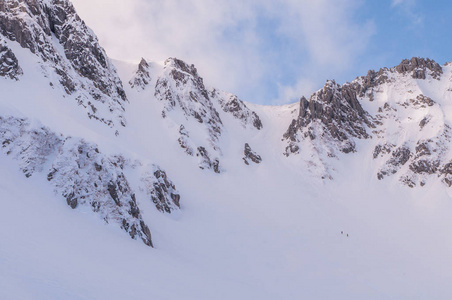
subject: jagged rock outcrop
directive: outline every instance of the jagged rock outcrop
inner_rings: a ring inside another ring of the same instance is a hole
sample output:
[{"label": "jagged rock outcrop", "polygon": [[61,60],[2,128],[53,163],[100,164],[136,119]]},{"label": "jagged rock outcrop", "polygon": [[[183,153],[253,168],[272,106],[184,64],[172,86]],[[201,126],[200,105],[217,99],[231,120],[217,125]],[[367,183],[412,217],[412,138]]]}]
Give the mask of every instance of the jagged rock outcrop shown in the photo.
[{"label": "jagged rock outcrop", "polygon": [[55,186],[55,191],[65,197],[68,204],[73,208],[82,205],[90,206],[94,212],[98,213],[107,223],[113,222],[120,225],[133,239],[140,238],[147,246],[152,246],[150,230],[143,220],[135,196],[123,171],[126,163],[122,156],[105,156],[98,150],[97,146],[80,139],[66,138],[60,147],[46,178]]},{"label": "jagged rock outcrop", "polygon": [[292,122],[283,137],[290,143],[286,149],[286,155],[299,152],[299,141],[305,139],[314,140],[318,138],[328,141],[333,144],[341,151],[345,153],[354,152],[356,147],[353,138],[367,139],[371,136],[366,132],[366,127],[373,127],[370,116],[362,107],[357,98],[358,91],[350,84],[345,84],[341,86],[332,81],[328,81],[324,88],[313,94],[308,101],[304,96],[300,101],[300,110],[298,118]]},{"label": "jagged rock outcrop", "polygon": [[405,58],[399,65],[394,68],[399,73],[404,74],[411,73],[412,78],[417,79],[426,79],[426,76],[429,75],[435,79],[439,79],[443,73],[442,68],[439,64],[432,60],[428,58],[427,59],[416,57],[414,57],[409,60]]},{"label": "jagged rock outcrop", "polygon": [[[444,171],[450,159],[449,154],[451,138],[450,127],[445,120],[441,106],[432,98],[420,93],[413,97],[413,91],[403,94],[404,98],[394,101],[390,105],[387,101],[379,108],[375,118],[377,126],[373,133],[378,141],[373,153],[373,158],[379,163],[383,162],[377,173],[377,178],[381,179],[394,175],[403,183],[412,187],[425,185],[429,177],[441,177],[446,184],[450,176]],[[396,85],[397,81],[391,84]]]},{"label": "jagged rock outcrop", "polygon": [[210,94],[211,98],[216,100],[220,105],[223,111],[230,114],[240,121],[243,127],[252,126],[258,130],[263,128],[262,122],[257,114],[246,106],[244,102],[239,99],[236,95],[222,91],[218,91],[214,89]]},{"label": "jagged rock outcrop", "polygon": [[166,172],[161,169],[155,165],[151,165],[151,170],[146,172],[142,177],[141,180],[144,186],[144,189],[156,207],[159,211],[164,212],[170,213],[174,210],[180,208],[180,195],[172,181],[167,177]]},{"label": "jagged rock outcrop", "polygon": [[401,182],[411,187],[418,185],[423,186],[431,175],[436,175],[436,177],[442,177],[442,180],[449,185],[450,180],[452,179],[451,174],[447,173],[449,160],[447,154],[449,151],[449,144],[451,140],[450,126],[445,125],[443,130],[436,136],[426,140],[420,139],[414,144],[412,143],[397,147],[393,144],[377,145],[374,151],[373,159],[384,159],[385,161],[383,165],[380,169],[377,174],[378,179],[382,179],[385,177],[398,173]]},{"label": "jagged rock outcrop", "polygon": [[19,162],[20,169],[23,171],[25,176],[29,177],[36,172],[40,172],[43,171],[43,167],[47,160],[56,150],[62,143],[62,137],[55,134],[45,127],[37,128],[32,128],[25,119],[10,117],[0,117],[0,140],[3,152],[16,158]]},{"label": "jagged rock outcrop", "polygon": [[[77,15],[73,6],[68,0],[51,0],[47,1],[25,0],[7,0],[0,5],[0,34],[12,41],[16,41],[22,46],[41,58],[44,76],[52,78],[48,73],[54,73],[59,78],[59,82],[67,94],[74,95],[79,105],[85,108],[89,117],[100,121],[110,126],[114,126],[115,122],[125,126],[125,120],[123,116],[124,104],[127,100],[121,81],[117,75],[115,69],[98,43],[97,37],[93,33]],[[99,109],[102,105],[106,109]]]},{"label": "jagged rock outcrop", "polygon": [[193,148],[194,150],[194,147],[191,142],[190,140],[190,136],[188,132],[185,128],[184,125],[180,125],[180,127],[179,132],[180,136],[178,140],[179,144],[185,151],[188,155],[192,156],[195,154]]},{"label": "jagged rock outcrop", "polygon": [[164,110],[161,115],[166,117],[167,113],[172,112],[177,106],[181,109],[187,119],[195,119],[198,123],[205,124],[209,136],[208,141],[211,147],[216,150],[219,149],[218,144],[223,125],[219,115],[209,98],[208,93],[204,85],[203,80],[198,74],[195,67],[175,58],[170,58],[165,61],[164,72],[164,76],[158,78],[156,83],[155,92],[155,97],[160,101],[164,102]]},{"label": "jagged rock outcrop", "polygon": [[168,58],[162,66],[157,63],[150,64],[146,60],[142,59],[135,74],[129,83],[132,88],[139,91],[146,89],[155,81],[154,96],[162,110],[162,116],[179,128],[178,137],[178,143],[185,153],[191,156],[197,156],[199,160],[198,164],[201,169],[210,169],[220,173],[219,161],[222,155],[222,150],[219,145],[224,128],[222,117],[226,117],[225,113],[231,116],[233,120],[238,120],[244,128],[254,128],[258,130],[263,128],[262,121],[256,113],[247,107],[245,103],[232,94],[214,89],[208,91],[195,66],[186,63],[176,58]]},{"label": "jagged rock outcrop", "polygon": [[16,57],[12,51],[8,46],[5,40],[0,36],[0,76],[7,77],[11,79],[18,80],[21,75],[23,75],[23,71],[19,65],[18,61]]},{"label": "jagged rock outcrop", "polygon": [[388,71],[389,73],[389,68],[382,68],[377,72],[373,70],[369,70],[367,75],[359,77],[350,84],[357,93],[358,96],[362,98],[366,96],[368,97],[370,101],[374,101],[374,96],[373,92],[374,88],[379,86],[390,81]]},{"label": "jagged rock outcrop", "polygon": [[210,153],[205,147],[201,146],[196,147],[196,145],[191,141],[189,132],[185,129],[184,125],[181,125],[179,131],[180,135],[178,141],[181,148],[184,149],[185,153],[189,155],[198,157],[198,164],[199,168],[203,169],[212,170],[217,173],[221,172],[219,165],[219,157],[212,158]]},{"label": "jagged rock outcrop", "polygon": [[149,71],[150,67],[150,66],[146,60],[143,57],[138,66],[138,69],[135,74],[133,78],[129,81],[129,85],[133,88],[141,90],[145,89],[152,79]]},{"label": "jagged rock outcrop", "polygon": [[[431,59],[413,58],[409,60],[403,60],[400,65],[392,68],[382,68],[377,72],[370,70],[366,76],[359,77],[350,83],[340,86],[331,81],[327,83],[323,89],[315,93],[309,100],[303,97],[300,101],[300,110],[299,117],[293,120],[283,137],[288,143],[285,154],[300,153],[301,146],[318,156],[311,164],[327,166],[329,157],[335,157],[334,149],[347,153],[356,151],[355,138],[364,139],[375,138],[377,142],[372,156],[381,165],[376,173],[378,180],[395,174],[400,181],[409,186],[424,185],[430,175],[442,176],[445,183],[448,179],[447,172],[441,172],[448,161],[444,156],[448,153],[449,127],[443,119],[442,108],[430,96],[425,95],[415,80],[432,78],[439,80],[443,72],[443,68]],[[367,101],[377,107],[375,115],[371,115],[363,109],[360,102]],[[422,138],[408,137],[406,132],[416,132],[417,129]],[[388,100],[387,94],[392,95]]]},{"label": "jagged rock outcrop", "polygon": [[[19,163],[20,168],[26,177],[35,176],[46,176],[48,181],[54,188],[56,194],[64,198],[69,206],[74,209],[80,206],[87,206],[102,217],[106,222],[116,224],[124,230],[134,239],[140,238],[147,246],[152,246],[151,234],[149,229],[142,218],[136,197],[127,179],[124,171],[129,165],[128,160],[119,155],[113,156],[107,156],[100,151],[97,145],[78,138],[66,137],[55,133],[45,127],[33,128],[26,119],[11,117],[0,117],[0,143],[2,152],[15,158]],[[174,185],[163,170],[153,165],[152,173],[142,176],[146,191],[159,210],[169,212],[179,206],[180,196]]]},{"label": "jagged rock outcrop", "polygon": [[255,163],[257,164],[261,163],[262,159],[260,155],[259,155],[254,151],[251,148],[248,143],[245,143],[244,150],[244,157],[242,158],[245,164],[248,165],[250,164],[250,161]]},{"label": "jagged rock outcrop", "polygon": [[424,108],[433,106],[435,103],[435,101],[429,97],[426,96],[422,94],[418,94],[415,99],[412,98],[398,104],[405,108],[412,106],[410,107],[419,108]]},{"label": "jagged rock outcrop", "polygon": [[378,72],[373,70],[369,70],[367,75],[365,76],[358,77],[350,84],[357,93],[360,98],[366,97],[371,101],[373,101],[375,96],[374,91],[386,83],[389,83],[395,80],[394,74],[401,74],[403,75],[411,73],[411,77],[415,79],[426,79],[428,75],[435,79],[439,80],[443,72],[442,67],[433,60],[416,57],[414,57],[409,60],[405,59],[398,65],[392,68],[381,68]]},{"label": "jagged rock outcrop", "polygon": [[199,165],[198,163],[199,168],[204,169],[211,169],[216,173],[220,173],[221,171],[219,160],[218,158],[213,159],[211,158],[209,153],[205,148],[201,146],[197,148],[197,152],[196,155],[199,159]]},{"label": "jagged rock outcrop", "polygon": [[[401,146],[392,151],[391,152],[392,156],[385,164],[384,168],[381,169],[377,174],[378,179],[383,179],[385,175],[395,174],[401,167],[407,163],[411,156],[411,153],[408,147],[404,146]],[[377,148],[374,152],[374,157],[376,156],[376,152],[378,152]]]}]

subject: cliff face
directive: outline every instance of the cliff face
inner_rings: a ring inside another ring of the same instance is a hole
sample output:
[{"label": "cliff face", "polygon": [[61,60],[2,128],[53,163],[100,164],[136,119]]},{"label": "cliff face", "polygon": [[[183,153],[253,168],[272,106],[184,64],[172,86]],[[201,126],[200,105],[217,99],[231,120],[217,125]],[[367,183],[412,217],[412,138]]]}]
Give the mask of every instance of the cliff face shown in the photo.
[{"label": "cliff face", "polygon": [[[53,73],[66,94],[73,96],[89,117],[100,121],[111,127],[126,124],[123,114],[127,100],[121,81],[117,75],[115,69],[94,34],[79,17],[70,1],[63,0],[40,1],[36,0],[10,0],[0,3],[0,33],[5,38],[18,43],[24,48],[41,58],[43,73],[50,79]],[[49,81],[53,85],[57,83]],[[105,109],[109,113],[104,113]]]},{"label": "cliff face", "polygon": [[[39,1],[33,0],[9,0],[0,2],[0,76],[16,82],[17,86],[27,90],[27,83],[47,81],[48,86],[32,87],[39,90],[35,97],[31,92],[28,100],[31,110],[42,111],[56,109],[45,105],[41,95],[51,95],[51,90],[61,91],[58,101],[63,102],[67,100],[76,102],[73,106],[85,111],[89,119],[97,120],[119,133],[118,129],[126,126],[124,114],[128,101],[119,76],[94,34],[79,17],[70,1],[62,0]],[[120,154],[105,154],[99,145],[82,137],[61,134],[58,127],[50,128],[41,124],[49,120],[36,120],[35,116],[28,118],[15,111],[1,110],[0,115],[0,144],[4,153],[14,158],[26,177],[43,177],[54,188],[55,194],[64,199],[71,208],[89,208],[96,213],[107,223],[115,224],[128,233],[131,238],[141,240],[148,246],[153,246],[150,230],[142,216],[137,197],[137,189],[147,191],[142,201],[151,201],[159,211],[170,213],[179,208],[180,195],[164,170],[153,164],[147,168],[133,168],[139,161],[132,163],[131,159]],[[142,180],[141,186],[132,189],[126,170]],[[38,62],[38,67],[27,65],[27,70],[39,70],[32,74],[26,74],[21,66],[20,57],[26,62]],[[14,93],[6,92],[2,104],[7,106],[8,102],[21,101]],[[62,111],[53,115],[58,117],[61,126],[76,115],[67,115]],[[84,127],[91,123],[82,121]]]},{"label": "cliff face", "polygon": [[314,145],[316,154],[324,165],[328,165],[329,157],[335,157],[338,150],[345,153],[357,152],[356,142],[363,139],[361,149],[368,145],[374,149],[370,158],[378,166],[375,176],[380,180],[395,174],[400,182],[411,187],[425,185],[429,178],[438,177],[450,187],[450,176],[448,169],[450,158],[450,119],[448,115],[447,102],[450,98],[450,70],[448,66],[442,67],[433,60],[414,57],[410,60],[405,59],[397,67],[381,69],[377,72],[372,70],[365,76],[359,77],[350,83],[340,86],[332,81],[327,82],[324,88],[313,94],[309,99],[301,98],[298,118],[293,120],[283,137],[287,143],[285,155],[297,154],[307,149],[308,144]]},{"label": "cliff face", "polygon": [[342,152],[347,153],[356,151],[353,138],[361,138],[365,139],[370,137],[365,128],[372,126],[370,115],[364,111],[360,103],[357,98],[357,91],[352,85],[348,84],[340,86],[333,81],[328,81],[324,87],[319,91],[313,94],[308,101],[306,98],[302,97],[300,101],[299,115],[297,119],[293,120],[287,131],[283,137],[290,142],[286,149],[286,156],[292,153],[296,153],[300,150],[296,143],[301,139],[307,139],[314,140],[317,138],[331,141]]}]

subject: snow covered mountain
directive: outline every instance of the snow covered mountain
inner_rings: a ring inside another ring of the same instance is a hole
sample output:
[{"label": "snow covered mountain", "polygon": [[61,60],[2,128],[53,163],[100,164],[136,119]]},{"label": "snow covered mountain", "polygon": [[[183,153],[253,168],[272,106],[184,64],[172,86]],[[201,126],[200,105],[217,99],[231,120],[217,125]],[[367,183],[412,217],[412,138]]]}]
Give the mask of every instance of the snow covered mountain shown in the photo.
[{"label": "snow covered mountain", "polygon": [[400,65],[389,69],[385,68],[378,71],[369,71],[367,76],[363,76],[341,86],[332,81],[327,82],[323,89],[313,94],[308,102],[303,96],[300,102],[300,112],[298,118],[293,120],[284,136],[288,143],[286,155],[303,152],[303,147],[315,148],[315,159],[321,162],[327,169],[328,157],[335,157],[338,151],[348,153],[357,151],[355,139],[367,140],[366,146],[375,149],[369,159],[374,159],[378,170],[376,176],[380,179],[396,174],[398,180],[411,187],[418,185],[424,186],[429,179],[438,178],[450,186],[450,163],[452,158],[449,153],[450,141],[450,126],[448,106],[452,90],[450,65],[442,66],[429,59],[414,58],[410,60],[403,60]]},{"label": "snow covered mountain", "polygon": [[[235,95],[206,85],[195,67],[177,58],[157,62],[143,58],[138,65],[110,60],[93,33],[80,18],[69,0],[5,0],[0,2],[0,163],[0,199],[4,208],[0,216],[5,222],[0,236],[0,296],[8,298],[149,298],[252,298],[269,299],[330,298],[411,298],[415,296],[447,299],[448,291],[443,284],[452,278],[452,260],[444,255],[452,248],[452,241],[447,230],[450,226],[452,171],[451,133],[452,115],[452,64],[441,66],[430,59],[412,58],[393,68],[383,68],[341,85],[332,80],[308,98],[302,96],[299,103],[282,106],[263,106],[244,102]],[[126,235],[142,243],[123,239]]]}]

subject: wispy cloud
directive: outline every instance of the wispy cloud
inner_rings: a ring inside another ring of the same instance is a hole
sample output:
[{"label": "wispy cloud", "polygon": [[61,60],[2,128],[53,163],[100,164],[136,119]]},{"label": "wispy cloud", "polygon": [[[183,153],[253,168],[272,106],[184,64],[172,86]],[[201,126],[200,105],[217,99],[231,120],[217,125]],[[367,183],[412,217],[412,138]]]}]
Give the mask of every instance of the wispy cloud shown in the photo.
[{"label": "wispy cloud", "polygon": [[424,19],[423,15],[422,14],[417,8],[417,4],[416,0],[392,0],[391,7],[401,10],[399,11],[404,15],[410,20],[411,24],[411,26],[418,26],[423,25]]},{"label": "wispy cloud", "polygon": [[399,5],[405,2],[407,2],[407,0],[392,0],[392,6],[394,7]]},{"label": "wispy cloud", "polygon": [[163,60],[170,56],[175,56],[195,64],[205,78],[207,83],[243,96],[248,100],[256,102],[273,98],[279,101],[289,101],[298,92],[307,92],[320,84],[326,71],[330,74],[336,74],[347,70],[355,57],[362,54],[375,30],[372,22],[359,22],[355,15],[362,0],[269,0],[265,1],[253,0],[245,1],[223,0],[72,0],[81,15],[96,32],[110,56],[125,60],[139,60],[142,56],[154,60]]}]

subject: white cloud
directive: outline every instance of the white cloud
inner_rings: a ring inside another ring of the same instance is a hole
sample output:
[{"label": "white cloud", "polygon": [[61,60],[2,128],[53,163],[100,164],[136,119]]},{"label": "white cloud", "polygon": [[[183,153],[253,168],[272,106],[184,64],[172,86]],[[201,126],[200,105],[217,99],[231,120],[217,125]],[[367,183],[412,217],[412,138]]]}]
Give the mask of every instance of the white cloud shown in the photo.
[{"label": "white cloud", "polygon": [[309,90],[301,87],[304,83],[312,89],[321,84],[325,77],[345,71],[356,57],[363,53],[374,30],[372,23],[355,21],[357,7],[361,4],[361,0],[269,0],[265,1],[253,0],[245,1],[225,0],[72,0],[81,16],[97,34],[110,56],[117,59],[138,61],[142,56],[154,60],[163,60],[171,56],[175,56],[195,64],[207,83],[243,96],[249,101],[257,102],[261,99],[269,100],[272,83],[274,95],[270,96],[284,102],[294,91]]},{"label": "white cloud", "polygon": [[423,24],[424,18],[423,16],[416,8],[417,5],[416,0],[392,0],[391,6],[394,8],[398,8],[403,14],[405,16],[411,21],[411,26],[415,27],[424,25]]},{"label": "white cloud", "polygon": [[408,1],[404,0],[392,0],[392,5],[393,7],[401,4],[405,2],[405,3]]}]

